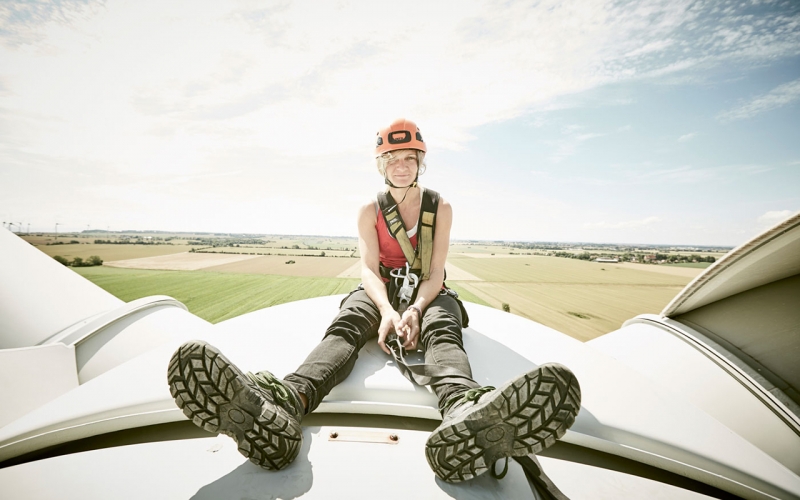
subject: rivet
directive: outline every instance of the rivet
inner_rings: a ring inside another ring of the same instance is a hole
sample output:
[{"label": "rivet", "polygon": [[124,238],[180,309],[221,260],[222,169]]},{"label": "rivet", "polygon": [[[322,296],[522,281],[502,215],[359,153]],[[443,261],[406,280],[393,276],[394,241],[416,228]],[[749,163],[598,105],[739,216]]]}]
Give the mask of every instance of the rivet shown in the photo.
[{"label": "rivet", "polygon": [[330,433],[329,437],[332,439],[336,439],[338,436],[338,432],[333,431],[333,432]]},{"label": "rivet", "polygon": [[394,441],[398,441],[399,437],[395,434],[391,434],[389,437],[390,440]]}]

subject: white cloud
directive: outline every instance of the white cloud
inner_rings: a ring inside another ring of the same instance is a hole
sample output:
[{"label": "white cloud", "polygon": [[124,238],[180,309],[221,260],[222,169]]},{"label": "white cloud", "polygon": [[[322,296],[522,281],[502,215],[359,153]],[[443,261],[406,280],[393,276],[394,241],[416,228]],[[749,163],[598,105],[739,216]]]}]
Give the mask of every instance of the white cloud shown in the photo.
[{"label": "white cloud", "polygon": [[[54,2],[0,2],[0,197],[5,209],[41,220],[44,227],[67,206],[78,228],[109,199],[104,193],[117,193],[119,212],[129,211],[144,225],[178,227],[184,220],[229,222],[245,205],[250,226],[269,231],[269,216],[281,205],[244,198],[290,196],[301,209],[339,189],[372,188],[372,178],[362,180],[359,172],[372,172],[370,152],[376,128],[402,114],[418,121],[431,148],[431,162],[439,150],[468,147],[476,127],[562,106],[564,99],[607,84],[682,72],[724,60],[759,60],[796,54],[800,48],[793,18],[776,12],[762,17],[756,27],[735,5],[729,13],[687,0],[649,0],[624,4],[609,0],[543,0],[532,5],[517,3],[408,1],[389,18],[370,2],[215,2],[139,0],[135,2],[65,0]],[[699,181],[716,175],[712,170],[665,170],[635,182]],[[556,162],[602,133],[575,128],[556,146]],[[539,118],[531,118],[534,127],[543,125]]]},{"label": "white cloud", "polygon": [[758,217],[757,221],[759,225],[763,228],[771,227],[785,220],[791,216],[794,212],[790,210],[776,210],[774,211],[769,211]]},{"label": "white cloud", "polygon": [[679,142],[685,142],[690,140],[697,136],[697,133],[693,132],[692,132],[680,136],[677,140]]},{"label": "white cloud", "polygon": [[764,94],[743,103],[732,109],[722,113],[717,118],[723,122],[729,122],[751,118],[759,114],[792,104],[800,99],[800,79],[783,84]]},{"label": "white cloud", "polygon": [[647,226],[661,221],[663,219],[653,216],[651,216],[646,218],[638,220],[632,220],[616,222],[611,223],[604,221],[593,223],[585,223],[584,228],[616,229],[633,228]]}]

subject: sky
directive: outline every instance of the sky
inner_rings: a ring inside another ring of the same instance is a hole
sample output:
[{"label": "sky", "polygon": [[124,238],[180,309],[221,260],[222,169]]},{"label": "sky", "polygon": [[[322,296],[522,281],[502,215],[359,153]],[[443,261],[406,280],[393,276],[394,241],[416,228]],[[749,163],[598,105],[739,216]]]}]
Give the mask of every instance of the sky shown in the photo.
[{"label": "sky", "polygon": [[736,246],[800,210],[800,3],[795,0],[756,1],[614,0],[468,1],[236,1],[4,0],[0,5],[0,218],[15,231],[76,231],[88,229],[188,231],[356,236],[356,212],[384,186],[373,159],[375,132],[400,116],[416,121],[429,148],[421,183],[440,192],[454,207],[453,239]]}]

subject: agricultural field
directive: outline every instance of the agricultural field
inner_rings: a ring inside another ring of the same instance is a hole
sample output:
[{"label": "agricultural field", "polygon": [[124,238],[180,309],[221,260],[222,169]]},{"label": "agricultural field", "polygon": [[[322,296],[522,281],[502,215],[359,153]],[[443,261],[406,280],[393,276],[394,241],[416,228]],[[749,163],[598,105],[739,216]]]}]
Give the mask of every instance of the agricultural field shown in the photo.
[{"label": "agricultural field", "polygon": [[357,258],[309,257],[297,256],[287,260],[287,256],[273,256],[260,256],[232,263],[205,268],[205,270],[215,272],[258,274],[289,276],[318,277],[336,277],[359,262]]},{"label": "agricultural field", "polygon": [[202,269],[207,271],[246,274],[262,274],[292,276],[323,277],[347,277],[360,278],[360,273],[349,275],[343,274],[359,263],[359,258],[343,258],[261,255],[230,253],[213,253],[185,252],[183,253],[140,258],[136,259],[105,262],[104,266],[133,269],[170,270],[198,270]]},{"label": "agricultural field", "polygon": [[184,303],[192,313],[212,323],[220,322],[250,312],[274,305],[321,296],[347,293],[358,285],[359,280],[331,278],[318,278],[222,273],[202,271],[157,271],[102,267],[76,268],[75,271],[125,302],[152,295],[168,295]]},{"label": "agricultural field", "polygon": [[480,258],[453,256],[448,260],[453,264],[485,281],[492,282],[507,282],[569,284],[637,284],[683,286],[688,282],[681,277],[658,273],[647,273],[614,264],[603,264],[587,261],[554,257],[536,256],[521,256],[505,258]]},{"label": "agricultural field", "polygon": [[710,266],[713,263],[707,262],[684,262],[686,263],[668,264],[663,265],[670,266],[678,267],[697,268],[704,269]]},{"label": "agricultural field", "polygon": [[[701,269],[682,269],[688,272],[686,276],[640,269],[617,264],[603,264],[564,258],[532,256],[493,259],[455,256],[449,260],[459,268],[482,279],[482,281],[452,281],[457,285],[496,308],[507,304],[511,313],[526,317],[583,341],[589,340],[619,328],[624,321],[642,313],[658,313]],[[641,265],[641,267],[660,271],[661,266]]]},{"label": "agricultural field", "polygon": [[[130,244],[94,243],[95,239],[112,239],[109,235],[59,234],[59,241],[79,241],[71,244],[53,245],[53,234],[25,237],[48,255],[60,255],[68,259],[98,255],[105,261],[102,267],[74,268],[79,273],[126,301],[149,295],[165,294],[182,301],[196,314],[214,323],[268,306],[305,298],[349,292],[361,279],[355,238],[314,236],[173,234],[159,233],[153,237],[159,244]],[[453,242],[447,265],[448,285],[457,291],[463,300],[501,309],[507,306],[510,312],[533,320],[584,341],[619,328],[624,321],[642,313],[657,313],[709,263],[685,263],[681,265],[626,263],[598,263],[585,260],[531,254],[547,251],[522,249],[500,242]],[[117,240],[141,241],[146,235],[113,235]],[[561,250],[584,251],[563,243]],[[721,252],[708,252],[721,257]]]},{"label": "agricultural field", "polygon": [[105,261],[125,260],[187,252],[193,247],[179,244],[148,245],[120,244],[98,244],[86,242],[78,244],[46,245],[36,246],[40,250],[50,256],[60,255],[70,260],[76,257],[84,259],[94,255],[98,256]]},{"label": "agricultural field", "polygon": [[330,257],[343,257],[348,258],[354,255],[354,250],[325,250],[301,248],[299,249],[262,246],[241,246],[243,247],[205,249],[197,250],[198,253],[211,253],[230,254],[253,255],[303,256],[307,257],[311,256]]}]

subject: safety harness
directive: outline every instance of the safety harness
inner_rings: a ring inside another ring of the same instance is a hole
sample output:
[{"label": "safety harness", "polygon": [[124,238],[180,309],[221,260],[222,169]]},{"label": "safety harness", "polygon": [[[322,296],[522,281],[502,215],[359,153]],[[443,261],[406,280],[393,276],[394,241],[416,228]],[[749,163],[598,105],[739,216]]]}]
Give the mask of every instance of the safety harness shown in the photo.
[{"label": "safety harness", "polygon": [[435,231],[435,222],[440,196],[438,192],[425,188],[422,192],[422,203],[419,220],[419,232],[417,248],[414,248],[405,230],[404,224],[400,215],[398,205],[388,191],[378,193],[378,203],[390,234],[397,240],[406,259],[413,271],[419,274],[422,280],[429,280],[432,255],[433,239]]},{"label": "safety harness", "polygon": [[433,243],[437,210],[440,196],[438,192],[424,188],[422,192],[422,200],[418,225],[417,247],[415,249],[411,242],[400,214],[398,205],[388,191],[378,193],[377,197],[380,210],[390,234],[398,243],[407,261],[405,268],[390,269],[381,264],[380,272],[382,277],[389,279],[389,297],[394,308],[401,313],[415,300],[419,282],[430,278]]}]

